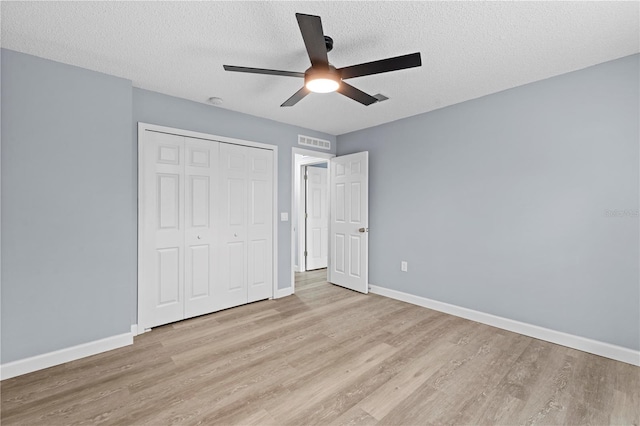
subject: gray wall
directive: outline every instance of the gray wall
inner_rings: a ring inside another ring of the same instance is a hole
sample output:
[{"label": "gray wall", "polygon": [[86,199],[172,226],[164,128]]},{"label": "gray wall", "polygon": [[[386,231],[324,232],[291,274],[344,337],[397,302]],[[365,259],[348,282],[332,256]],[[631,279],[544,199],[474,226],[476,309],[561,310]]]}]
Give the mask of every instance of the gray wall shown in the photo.
[{"label": "gray wall", "polygon": [[[127,332],[137,321],[137,121],[279,145],[278,210],[289,212],[291,204],[291,147],[297,144],[298,133],[330,140],[335,148],[334,136],[189,101],[133,88],[130,81],[8,50],[2,49],[1,66],[2,87],[1,242],[1,343],[0,362],[5,363]],[[288,287],[292,267],[290,222],[279,223],[279,288]]]},{"label": "gray wall", "polygon": [[[640,349],[639,238],[639,54],[420,115],[337,137],[338,155],[366,150],[370,152],[370,283],[396,290],[633,349]],[[400,260],[409,261],[408,273],[400,272]]]},{"label": "gray wall", "polygon": [[129,81],[3,49],[1,53],[2,175],[2,197],[1,362],[5,363],[130,331],[131,285],[135,282],[136,252],[131,237],[136,231],[131,201],[134,195],[131,149],[131,85]]},{"label": "gray wall", "polygon": [[[338,138],[339,154],[368,149],[371,153],[371,283],[627,347],[639,349],[638,218],[623,211],[638,209],[638,55]],[[290,211],[291,150],[299,133],[335,141],[333,136],[134,88],[126,80],[2,49],[1,150],[1,364],[126,332],[136,320],[136,125],[139,121],[279,145],[278,211]],[[290,271],[290,225],[279,223],[279,288],[287,287]],[[409,260],[409,273],[399,273],[399,260]],[[622,217],[606,217],[606,211],[621,210]]]}]

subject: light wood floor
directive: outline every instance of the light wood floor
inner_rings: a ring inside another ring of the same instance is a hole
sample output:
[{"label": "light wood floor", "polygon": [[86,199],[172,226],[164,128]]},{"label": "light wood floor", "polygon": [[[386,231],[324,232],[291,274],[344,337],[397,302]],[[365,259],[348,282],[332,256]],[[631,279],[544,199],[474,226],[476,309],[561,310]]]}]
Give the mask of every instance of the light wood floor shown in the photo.
[{"label": "light wood floor", "polygon": [[638,424],[640,405],[640,368],[375,295],[363,295],[325,283],[325,270],[298,275],[296,295],[273,301],[264,301],[162,327],[136,337],[134,345],[1,382],[1,419],[3,425],[74,424],[263,424],[267,425],[360,424],[426,425],[431,424]]}]

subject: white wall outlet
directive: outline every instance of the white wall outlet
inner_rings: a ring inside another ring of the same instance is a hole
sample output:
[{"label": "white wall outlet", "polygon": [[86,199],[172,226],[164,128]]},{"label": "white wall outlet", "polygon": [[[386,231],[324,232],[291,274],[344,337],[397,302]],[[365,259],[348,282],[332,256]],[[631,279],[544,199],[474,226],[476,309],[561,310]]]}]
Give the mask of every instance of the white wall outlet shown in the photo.
[{"label": "white wall outlet", "polygon": [[406,261],[401,261],[401,271],[406,272],[407,272],[408,268],[408,262]]},{"label": "white wall outlet", "polygon": [[281,212],[281,221],[285,222],[288,221],[288,212]]}]

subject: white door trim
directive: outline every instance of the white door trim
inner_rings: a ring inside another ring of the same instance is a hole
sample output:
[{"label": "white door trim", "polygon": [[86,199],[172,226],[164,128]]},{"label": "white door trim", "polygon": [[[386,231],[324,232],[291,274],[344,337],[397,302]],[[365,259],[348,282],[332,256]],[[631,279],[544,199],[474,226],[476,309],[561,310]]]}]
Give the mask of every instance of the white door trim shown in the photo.
[{"label": "white door trim", "polygon": [[[318,159],[323,159],[327,161],[327,167],[330,167],[329,160],[337,155],[334,154],[321,152],[302,148],[292,147],[292,163],[291,196],[291,205],[292,219],[290,224],[291,234],[291,268],[290,275],[291,291],[289,294],[295,293],[295,277],[294,273],[295,257],[296,253],[295,248],[295,238],[293,214],[296,210],[296,197],[300,190],[301,175],[300,170],[301,165],[319,163]],[[312,157],[296,162],[296,154]],[[301,260],[300,253],[304,251],[299,243],[298,255]],[[300,212],[298,208],[298,224],[300,224]],[[297,234],[302,235],[300,225]]]},{"label": "white door trim", "polygon": [[[139,242],[144,241],[143,228],[140,224],[140,218],[144,216],[144,206],[141,202],[140,194],[143,193],[143,184],[144,180],[141,173],[140,160],[143,154],[142,147],[140,143],[141,135],[146,131],[150,131],[211,141],[264,149],[273,151],[273,249],[273,273],[272,298],[276,298],[279,295],[278,290],[278,218],[278,147],[274,145],[221,136],[151,124],[142,122],[138,122],[138,162],[136,165],[138,169],[138,214],[137,221],[138,229],[137,238],[138,253],[137,264],[138,264],[137,287],[139,290],[139,284],[142,278],[142,272],[139,265],[142,254],[142,246]],[[140,302],[139,291],[137,291],[137,300],[138,298],[136,318],[140,311]],[[138,318],[137,323],[141,324]]]}]

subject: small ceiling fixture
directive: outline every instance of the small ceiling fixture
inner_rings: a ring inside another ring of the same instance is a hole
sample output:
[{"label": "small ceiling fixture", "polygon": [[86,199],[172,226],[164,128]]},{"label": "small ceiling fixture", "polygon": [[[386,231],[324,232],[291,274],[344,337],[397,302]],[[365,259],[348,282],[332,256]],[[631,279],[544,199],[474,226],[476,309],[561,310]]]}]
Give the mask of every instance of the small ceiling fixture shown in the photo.
[{"label": "small ceiling fixture", "polygon": [[220,105],[223,103],[223,99],[218,97],[210,97],[209,99],[208,97],[208,102],[213,105]]}]

